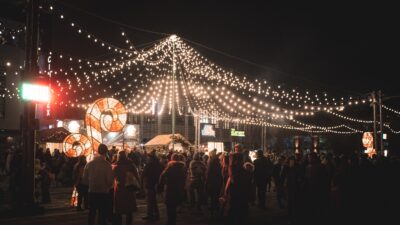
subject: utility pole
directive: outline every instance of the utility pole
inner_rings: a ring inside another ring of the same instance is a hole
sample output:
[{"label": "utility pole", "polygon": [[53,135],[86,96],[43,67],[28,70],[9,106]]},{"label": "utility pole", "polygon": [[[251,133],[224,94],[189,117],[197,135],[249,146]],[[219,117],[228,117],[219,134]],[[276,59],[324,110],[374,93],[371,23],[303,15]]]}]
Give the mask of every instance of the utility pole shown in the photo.
[{"label": "utility pole", "polygon": [[173,84],[172,85],[172,102],[172,151],[174,151],[175,139],[175,102],[176,94],[175,85],[176,71],[175,52],[175,45],[176,37],[177,36],[173,35],[169,38],[171,38],[172,46],[173,61],[172,80]]},{"label": "utility pole", "polygon": [[383,122],[382,105],[382,93],[380,89],[378,92],[378,97],[379,111],[380,117],[379,115],[380,121],[380,149],[379,154],[382,154],[384,150],[383,135]]},{"label": "utility pole", "polygon": [[376,110],[376,106],[378,103],[376,98],[376,94],[374,90],[372,93],[372,99],[373,115],[373,125],[374,141],[374,147],[375,151],[378,151],[378,146],[377,129],[377,120],[376,116],[377,116]]},{"label": "utility pole", "polygon": [[[34,170],[35,148],[35,126],[36,128],[35,112],[36,104],[31,101],[23,101],[23,114],[21,122],[21,148],[23,157],[21,165],[23,174],[23,192],[18,194],[22,195],[24,202],[28,208],[34,207],[36,202],[34,193],[35,191]],[[37,62],[38,57],[37,52],[38,47],[39,13],[39,4],[38,0],[29,0],[27,4],[26,29],[26,43],[25,50],[26,54],[25,67],[25,72],[20,82],[25,82],[33,80],[38,73]]]}]

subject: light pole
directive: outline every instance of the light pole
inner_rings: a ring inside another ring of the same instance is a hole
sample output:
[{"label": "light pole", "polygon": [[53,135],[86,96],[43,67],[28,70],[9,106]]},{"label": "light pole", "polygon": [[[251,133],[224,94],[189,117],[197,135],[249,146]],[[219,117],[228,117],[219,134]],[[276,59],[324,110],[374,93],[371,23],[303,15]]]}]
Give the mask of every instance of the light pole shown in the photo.
[{"label": "light pole", "polygon": [[[31,101],[25,101],[23,104],[23,114],[21,122],[21,146],[23,155],[22,170],[25,178],[23,179],[24,183],[23,187],[25,196],[23,197],[28,206],[33,206],[35,203],[34,188],[35,190],[34,173],[35,144],[35,103]],[[25,72],[21,82],[26,82],[32,80],[37,73],[37,57],[39,21],[39,4],[38,0],[30,0],[27,4],[26,31],[26,47],[25,45],[26,59]]]},{"label": "light pole", "polygon": [[376,106],[378,103],[376,98],[376,94],[374,90],[372,93],[372,99],[373,115],[373,126],[374,142],[374,148],[377,152],[378,151],[378,147],[377,130],[377,120],[376,115],[377,117],[376,110]]},{"label": "light pole", "polygon": [[382,108],[383,102],[387,100],[396,98],[400,98],[400,96],[391,96],[383,97],[383,96],[380,90],[379,93],[379,101],[380,119],[380,133],[381,131],[380,138],[380,143],[381,151],[385,150],[384,149],[383,136],[383,119]]},{"label": "light pole", "polygon": [[378,100],[379,108],[380,128],[380,153],[381,155],[384,149],[383,142],[383,125],[382,108],[382,94],[380,89],[378,92]]},{"label": "light pole", "polygon": [[174,151],[175,139],[175,100],[176,94],[175,85],[176,71],[175,52],[175,47],[176,35],[171,35],[170,39],[172,44],[172,59],[173,63],[172,74],[172,97],[172,120],[172,151]]}]

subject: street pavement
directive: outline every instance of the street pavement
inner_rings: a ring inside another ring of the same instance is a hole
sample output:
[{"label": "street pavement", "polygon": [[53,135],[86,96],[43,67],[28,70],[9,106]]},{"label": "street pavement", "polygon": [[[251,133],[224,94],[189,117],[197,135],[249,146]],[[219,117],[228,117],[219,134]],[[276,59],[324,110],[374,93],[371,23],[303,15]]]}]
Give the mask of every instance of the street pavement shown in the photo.
[{"label": "street pavement", "polygon": [[[45,209],[43,214],[33,216],[17,217],[7,216],[7,215],[0,217],[0,224],[3,225],[65,225],[82,225],[87,224],[87,211],[77,212],[74,208],[70,207],[71,188],[55,188],[51,191],[52,203],[43,205]],[[272,192],[267,192],[267,205],[266,209],[260,209],[254,206],[250,206],[250,212],[247,224],[251,225],[259,224],[282,225],[287,224],[287,216],[286,211],[277,208],[276,193]],[[206,209],[200,211],[184,206],[179,209],[177,224],[181,225],[185,224],[190,225],[213,224],[218,224],[222,223],[211,219]],[[137,199],[138,211],[134,213],[134,218],[133,225],[137,224],[162,225],[166,224],[166,218],[165,207],[160,196],[159,198],[160,220],[154,221],[145,221],[141,219],[146,214],[146,206],[145,199]]]}]

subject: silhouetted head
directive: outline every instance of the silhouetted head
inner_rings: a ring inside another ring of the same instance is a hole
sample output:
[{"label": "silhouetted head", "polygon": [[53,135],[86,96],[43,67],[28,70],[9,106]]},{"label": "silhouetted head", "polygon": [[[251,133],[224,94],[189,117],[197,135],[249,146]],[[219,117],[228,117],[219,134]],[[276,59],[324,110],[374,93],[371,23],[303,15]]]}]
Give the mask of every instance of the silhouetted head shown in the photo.
[{"label": "silhouetted head", "polygon": [[108,151],[108,149],[106,145],[102,144],[100,144],[98,148],[98,154],[99,154],[104,156]]}]

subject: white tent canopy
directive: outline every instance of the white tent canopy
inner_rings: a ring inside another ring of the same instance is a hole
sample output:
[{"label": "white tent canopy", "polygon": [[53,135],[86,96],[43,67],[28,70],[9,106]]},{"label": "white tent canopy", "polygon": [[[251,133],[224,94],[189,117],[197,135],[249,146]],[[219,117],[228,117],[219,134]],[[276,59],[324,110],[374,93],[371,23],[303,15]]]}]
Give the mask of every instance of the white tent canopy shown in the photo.
[{"label": "white tent canopy", "polygon": [[[165,134],[161,135],[156,136],[145,144],[144,146],[146,150],[147,151],[158,150],[163,151],[167,151],[172,148],[172,134]],[[175,134],[175,139],[174,150],[180,151],[184,151],[185,146],[189,146],[192,144],[184,138],[181,134]]]}]

